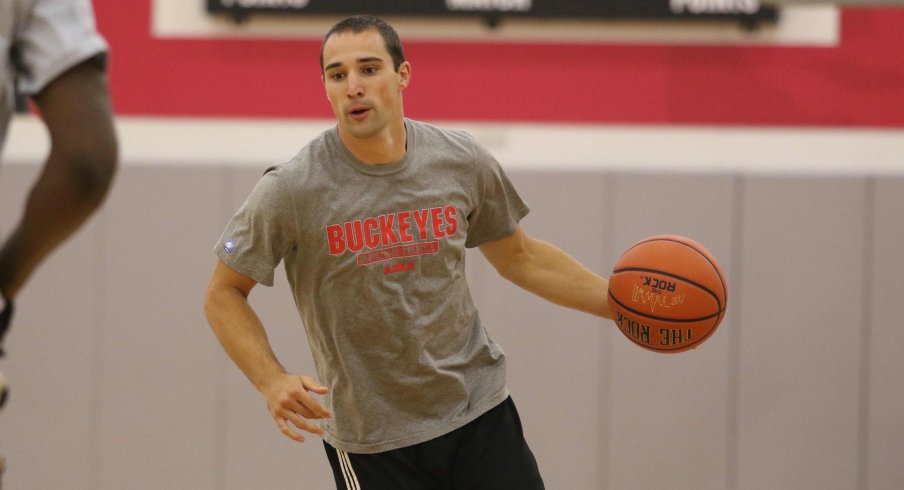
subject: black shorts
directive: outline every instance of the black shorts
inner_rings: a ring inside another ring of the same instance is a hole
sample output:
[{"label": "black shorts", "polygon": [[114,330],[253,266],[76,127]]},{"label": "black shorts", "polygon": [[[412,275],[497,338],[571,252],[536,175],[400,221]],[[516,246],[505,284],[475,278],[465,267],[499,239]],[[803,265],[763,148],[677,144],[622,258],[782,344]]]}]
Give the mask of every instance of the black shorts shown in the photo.
[{"label": "black shorts", "polygon": [[323,442],[332,467],[338,490],[541,490],[545,488],[535,459],[524,438],[520,419],[512,399],[508,399],[468,424],[450,433],[420,444],[375,454],[353,454],[338,450]]}]

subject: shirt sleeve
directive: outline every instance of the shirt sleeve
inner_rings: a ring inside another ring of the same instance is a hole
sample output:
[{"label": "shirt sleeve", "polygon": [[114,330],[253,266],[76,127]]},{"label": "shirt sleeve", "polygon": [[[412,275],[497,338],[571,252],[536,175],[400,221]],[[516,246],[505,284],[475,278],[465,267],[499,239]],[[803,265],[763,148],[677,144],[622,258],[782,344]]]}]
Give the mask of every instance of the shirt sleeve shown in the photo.
[{"label": "shirt sleeve", "polygon": [[285,191],[279,177],[280,171],[267,171],[242,206],[229,222],[214,249],[217,256],[232,269],[253,279],[260,284],[272,287],[274,278],[274,270],[288,253],[296,246],[297,226],[292,196]]},{"label": "shirt sleeve", "polygon": [[476,206],[467,217],[469,226],[466,247],[475,247],[487,242],[498,240],[511,235],[517,227],[521,219],[529,213],[529,207],[521,198],[499,163],[486,149],[476,143],[477,190],[478,196]]}]

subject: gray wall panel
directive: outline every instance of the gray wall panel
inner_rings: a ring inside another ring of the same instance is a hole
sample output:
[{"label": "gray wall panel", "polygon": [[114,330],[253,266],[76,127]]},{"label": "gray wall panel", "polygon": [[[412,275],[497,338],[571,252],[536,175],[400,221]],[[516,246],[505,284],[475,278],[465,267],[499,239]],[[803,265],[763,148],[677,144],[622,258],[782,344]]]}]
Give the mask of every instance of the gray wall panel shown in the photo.
[{"label": "gray wall panel", "polygon": [[167,167],[122,167],[108,205],[109,219],[107,228],[104,297],[110,306],[104,313],[104,328],[102,345],[103,373],[100,488],[117,489],[215,489],[216,454],[210,444],[217,439],[219,349],[212,341],[204,319],[201,302],[212,263],[210,257],[211,238],[220,226],[219,220],[223,173],[217,169],[181,168],[177,173]]},{"label": "gray wall panel", "polygon": [[[727,430],[730,418],[727,407],[730,365],[728,342],[732,326],[724,321],[715,334],[693,351],[674,354],[653,353],[634,345],[616,329],[613,344],[612,419],[610,488],[723,489],[726,479]],[[699,242],[711,251],[728,275],[732,230],[732,177],[724,176],[627,174],[618,176],[615,181],[615,219],[616,247],[613,261],[632,244],[648,236],[667,233],[686,236]]]},{"label": "gray wall panel", "polygon": [[904,485],[904,467],[901,463],[904,450],[904,424],[901,419],[904,402],[904,358],[901,354],[901,347],[904,343],[904,323],[901,316],[901,299],[904,295],[904,283],[901,279],[904,272],[904,188],[904,178],[878,179],[873,189],[875,193],[871,212],[872,218],[873,241],[868,270],[873,277],[869,288],[870,296],[866,305],[870,329],[866,362],[869,378],[865,384],[866,391],[865,422],[866,447],[862,447],[866,483],[870,489],[894,489]]},{"label": "gray wall panel", "polygon": [[[45,261],[19,295],[16,316],[6,344],[9,355],[0,364],[12,386],[11,398],[0,419],[0,454],[7,455],[9,467],[4,483],[10,488],[35,489],[51,488],[94,489],[98,458],[97,450],[99,366],[95,361],[100,330],[98,321],[101,305],[100,282],[102,278],[99,266],[104,216],[96,216],[63,247]],[[40,168],[9,165],[0,169],[0,228],[4,240],[18,220],[23,209],[25,197]]]},{"label": "gray wall panel", "polygon": [[859,346],[864,237],[864,180],[853,178],[761,178],[750,178],[745,181],[743,247],[744,277],[739,301],[743,302],[741,325],[740,417],[738,487],[742,489],[792,488],[848,489],[856,487],[858,406]]}]

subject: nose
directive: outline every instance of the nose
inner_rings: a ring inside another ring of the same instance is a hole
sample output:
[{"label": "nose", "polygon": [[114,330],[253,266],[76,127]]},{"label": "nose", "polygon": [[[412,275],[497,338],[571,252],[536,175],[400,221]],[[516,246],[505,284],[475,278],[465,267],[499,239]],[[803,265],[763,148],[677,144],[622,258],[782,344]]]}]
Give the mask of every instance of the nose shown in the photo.
[{"label": "nose", "polygon": [[358,98],[364,96],[364,88],[359,77],[353,74],[349,74],[347,80],[347,94],[349,98]]}]

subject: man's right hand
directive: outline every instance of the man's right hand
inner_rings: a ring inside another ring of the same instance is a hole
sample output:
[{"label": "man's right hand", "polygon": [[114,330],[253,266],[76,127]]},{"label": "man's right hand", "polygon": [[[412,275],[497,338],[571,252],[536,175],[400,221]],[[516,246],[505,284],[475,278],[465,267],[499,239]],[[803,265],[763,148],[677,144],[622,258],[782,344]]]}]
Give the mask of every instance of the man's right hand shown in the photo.
[{"label": "man's right hand", "polygon": [[310,393],[324,395],[328,393],[328,388],[319,384],[312,378],[308,376],[284,373],[268,382],[260,388],[261,393],[265,396],[270,414],[283,434],[298,442],[304,442],[305,438],[296,430],[292,428],[289,424],[302,431],[308,432],[319,436],[323,436],[323,429],[309,420],[332,418],[332,414],[315,399]]}]

